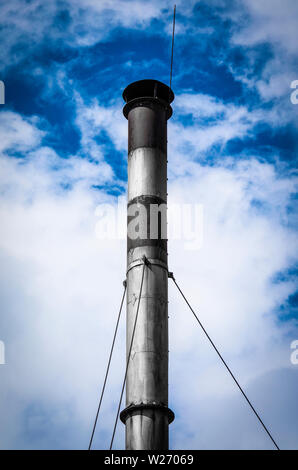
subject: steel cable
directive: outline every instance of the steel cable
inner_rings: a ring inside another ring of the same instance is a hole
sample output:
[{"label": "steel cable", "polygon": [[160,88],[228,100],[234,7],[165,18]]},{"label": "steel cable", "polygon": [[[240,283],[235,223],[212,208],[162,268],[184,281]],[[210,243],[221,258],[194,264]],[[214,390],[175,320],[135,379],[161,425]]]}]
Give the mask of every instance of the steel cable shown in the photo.
[{"label": "steel cable", "polygon": [[183,293],[176,281],[172,273],[169,277],[171,277],[174,283],[178,289],[196,319],[203,331],[219,357],[228,371],[241,392],[247,402],[257,418],[261,424],[263,428],[273,443],[277,450],[280,450],[277,444],[266,426],[255,409],[242,388],[229,367],[225,361],[214,343],[204,327]]},{"label": "steel cable", "polygon": [[129,351],[128,353],[126,366],[124,378],[122,386],[121,394],[120,398],[116,417],[112,436],[110,446],[110,451],[112,448],[114,439],[116,431],[119,415],[123,396],[126,381],[129,363],[133,344],[134,335],[135,333],[138,316],[141,296],[142,292],[144,277],[145,268],[146,264],[146,260],[144,257],[143,262],[144,262],[143,266],[141,282],[140,289],[136,313],[134,324]]},{"label": "steel cable", "polygon": [[115,329],[111,348],[108,362],[106,372],[102,389],[98,407],[94,423],[90,440],[88,450],[91,450],[92,443],[96,427],[99,414],[102,402],[105,389],[108,376],[114,347],[118,329],[120,319],[124,300],[126,292],[126,281],[124,281],[124,289],[120,307],[119,311],[116,325]]}]

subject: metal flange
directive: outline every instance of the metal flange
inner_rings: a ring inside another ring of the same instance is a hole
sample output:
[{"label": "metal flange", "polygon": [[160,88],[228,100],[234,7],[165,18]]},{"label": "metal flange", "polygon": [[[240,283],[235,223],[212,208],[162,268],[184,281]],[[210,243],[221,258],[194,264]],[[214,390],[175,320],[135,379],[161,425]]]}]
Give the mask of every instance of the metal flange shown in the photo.
[{"label": "metal flange", "polygon": [[138,404],[134,404],[130,405],[123,410],[120,414],[120,418],[123,423],[125,424],[128,417],[134,413],[141,412],[143,411],[141,410],[156,410],[164,412],[168,417],[168,422],[169,424],[174,421],[175,417],[175,415],[173,411],[165,405],[156,403],[149,403],[147,404],[142,403]]}]

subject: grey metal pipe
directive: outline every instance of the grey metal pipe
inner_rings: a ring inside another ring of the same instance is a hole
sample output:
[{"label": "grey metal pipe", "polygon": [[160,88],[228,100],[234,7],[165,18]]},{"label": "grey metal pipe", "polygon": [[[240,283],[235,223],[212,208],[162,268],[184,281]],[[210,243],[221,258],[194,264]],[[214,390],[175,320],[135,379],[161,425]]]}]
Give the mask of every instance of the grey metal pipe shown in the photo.
[{"label": "grey metal pipe", "polygon": [[167,120],[173,114],[170,104],[174,98],[173,92],[164,84],[155,80],[142,80],[131,84],[124,90],[123,97],[126,102],[123,112],[128,121],[128,227],[127,250],[127,355],[130,348],[139,294],[144,259],[146,263],[143,286],[126,381],[126,407],[119,416],[126,426],[126,450],[167,450],[169,445],[168,425],[174,418],[174,414],[168,407],[168,276],[166,226],[167,182]]}]

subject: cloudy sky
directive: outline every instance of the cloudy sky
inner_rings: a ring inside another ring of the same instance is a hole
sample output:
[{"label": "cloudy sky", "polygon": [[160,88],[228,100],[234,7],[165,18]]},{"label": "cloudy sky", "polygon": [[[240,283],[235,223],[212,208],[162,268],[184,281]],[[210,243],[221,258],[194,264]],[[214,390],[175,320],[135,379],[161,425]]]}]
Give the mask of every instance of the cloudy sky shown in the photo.
[{"label": "cloudy sky", "polygon": [[[0,365],[0,448],[5,449],[87,449],[125,278],[126,244],[122,236],[103,240],[97,236],[98,208],[106,202],[116,207],[118,197],[125,197],[127,173],[127,122],[122,114],[122,91],[131,81],[152,77],[168,83],[173,3],[166,0],[11,0],[0,4],[0,78],[5,84],[6,105],[0,105],[0,300],[1,304],[0,339],[5,345],[5,365]],[[298,5],[296,0],[177,0],[173,87],[176,96],[168,129],[169,203],[199,204],[203,209],[203,243],[199,249],[183,239],[169,241],[169,267],[281,448],[298,448],[298,365],[291,364],[291,342],[298,339],[296,205],[297,106],[291,102],[291,82],[298,79],[297,60]],[[170,337],[170,405],[177,417],[171,426],[170,446],[174,449],[270,449],[274,448],[198,327],[179,294],[170,283],[169,295]],[[94,440],[94,448],[108,449],[124,372],[125,325],[123,317],[103,406]],[[124,425],[119,422],[114,448],[124,449]]]}]

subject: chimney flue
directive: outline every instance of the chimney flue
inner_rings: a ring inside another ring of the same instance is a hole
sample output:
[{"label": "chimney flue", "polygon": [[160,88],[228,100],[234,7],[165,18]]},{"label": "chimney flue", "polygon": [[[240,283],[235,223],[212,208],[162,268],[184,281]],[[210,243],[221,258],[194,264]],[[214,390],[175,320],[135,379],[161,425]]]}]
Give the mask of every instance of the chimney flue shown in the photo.
[{"label": "chimney flue", "polygon": [[168,407],[168,284],[167,239],[166,233],[167,221],[167,120],[172,116],[172,109],[170,105],[174,98],[172,90],[166,85],[156,80],[141,80],[131,84],[123,91],[123,97],[126,103],[123,110],[124,115],[128,120],[128,220],[127,255],[127,354],[129,354],[135,321],[144,263],[146,259],[143,285],[126,379],[126,407],[119,416],[126,426],[126,450],[167,450],[169,445],[168,426],[174,418],[174,414]]}]

